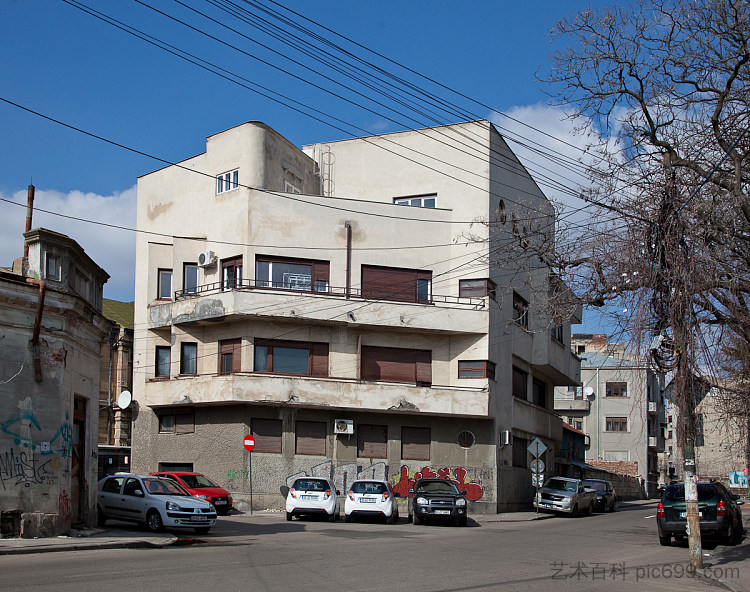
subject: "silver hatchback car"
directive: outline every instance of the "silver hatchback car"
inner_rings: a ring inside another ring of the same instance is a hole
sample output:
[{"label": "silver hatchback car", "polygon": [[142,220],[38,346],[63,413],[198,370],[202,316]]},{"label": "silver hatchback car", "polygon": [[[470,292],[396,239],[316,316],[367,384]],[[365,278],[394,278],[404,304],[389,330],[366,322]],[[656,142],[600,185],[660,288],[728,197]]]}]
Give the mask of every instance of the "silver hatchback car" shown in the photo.
[{"label": "silver hatchback car", "polygon": [[174,528],[192,528],[197,534],[206,534],[216,523],[217,511],[211,503],[194,497],[180,485],[171,479],[151,476],[141,476],[129,474],[117,474],[103,478],[98,485],[97,514],[97,524],[103,526],[107,519],[125,520],[145,524],[150,531],[162,531],[165,527]]}]

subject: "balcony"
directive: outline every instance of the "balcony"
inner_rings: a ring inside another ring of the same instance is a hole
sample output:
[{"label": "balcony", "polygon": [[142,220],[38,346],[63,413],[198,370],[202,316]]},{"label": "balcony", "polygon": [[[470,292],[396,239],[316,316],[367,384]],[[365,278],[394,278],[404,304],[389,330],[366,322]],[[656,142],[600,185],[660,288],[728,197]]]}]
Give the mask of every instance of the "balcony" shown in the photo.
[{"label": "balcony", "polygon": [[489,410],[489,394],[486,389],[465,387],[423,387],[406,384],[362,381],[353,379],[294,377],[245,372],[222,375],[202,375],[191,377],[181,377],[147,383],[141,405],[154,407],[171,406],[188,396],[190,404],[201,405],[239,403],[312,407],[352,411],[402,412],[409,414],[426,414],[487,418]]},{"label": "balcony", "polygon": [[576,412],[587,413],[590,411],[591,403],[588,399],[562,398],[558,398],[556,397],[554,401],[554,409],[556,413]]},{"label": "balcony", "polygon": [[259,317],[270,319],[300,320],[322,323],[373,326],[454,333],[487,333],[488,309],[485,298],[431,295],[427,302],[404,302],[396,300],[379,300],[363,297],[359,290],[329,287],[325,290],[291,289],[256,286],[254,280],[244,280],[231,288],[222,288],[222,283],[214,283],[176,292],[174,301],[156,303],[149,307],[150,329],[177,325],[204,324],[236,318]]}]

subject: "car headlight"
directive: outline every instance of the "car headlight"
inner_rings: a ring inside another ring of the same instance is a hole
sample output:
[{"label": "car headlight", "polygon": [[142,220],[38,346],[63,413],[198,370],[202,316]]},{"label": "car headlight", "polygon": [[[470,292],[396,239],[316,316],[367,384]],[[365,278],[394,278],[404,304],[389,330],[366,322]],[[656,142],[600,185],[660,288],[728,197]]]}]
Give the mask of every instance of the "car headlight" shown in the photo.
[{"label": "car headlight", "polygon": [[416,499],[416,503],[419,505],[428,505],[429,503],[427,499],[423,497],[419,497]]},{"label": "car headlight", "polygon": [[461,507],[466,506],[466,500],[462,498],[460,498],[456,500],[456,505],[457,507]]},{"label": "car headlight", "polygon": [[182,508],[176,503],[171,501],[167,501],[166,504],[166,508],[167,510],[178,511],[182,511]]},{"label": "car headlight", "polygon": [[206,495],[196,495],[193,497],[195,497],[202,500],[209,500],[210,498],[210,496]]}]

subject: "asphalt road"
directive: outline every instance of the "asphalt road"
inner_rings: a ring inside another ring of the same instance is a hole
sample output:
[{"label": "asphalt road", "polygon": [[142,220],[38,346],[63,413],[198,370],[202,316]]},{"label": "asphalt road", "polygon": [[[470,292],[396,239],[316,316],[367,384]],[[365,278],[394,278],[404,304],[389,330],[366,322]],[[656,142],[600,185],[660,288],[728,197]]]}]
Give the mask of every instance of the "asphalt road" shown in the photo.
[{"label": "asphalt road", "polygon": [[[687,546],[660,547],[656,534],[654,504],[623,504],[615,514],[516,522],[495,522],[490,518],[473,521],[465,528],[438,525],[386,524],[374,522],[352,523],[305,520],[286,521],[282,514],[257,516],[240,515],[223,517],[209,535],[195,538],[187,534],[175,545],[161,549],[117,549],[6,556],[0,556],[0,585],[4,591],[191,591],[293,592],[356,591],[530,591],[631,590],[684,591],[717,589],[686,574],[688,554]],[[745,540],[737,547],[705,544],[706,563],[734,589],[743,590],[743,581],[750,576],[750,541]]]}]

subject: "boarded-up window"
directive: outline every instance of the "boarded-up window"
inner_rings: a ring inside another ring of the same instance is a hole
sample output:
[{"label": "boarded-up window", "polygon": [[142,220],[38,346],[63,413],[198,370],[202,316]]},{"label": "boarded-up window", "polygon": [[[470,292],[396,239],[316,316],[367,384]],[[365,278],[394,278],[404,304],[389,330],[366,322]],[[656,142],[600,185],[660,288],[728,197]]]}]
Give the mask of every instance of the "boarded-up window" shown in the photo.
[{"label": "boarded-up window", "polygon": [[360,458],[387,458],[387,425],[377,425],[357,424],[357,456]]},{"label": "boarded-up window", "polygon": [[431,350],[416,350],[401,348],[392,348],[368,346],[363,346],[361,357],[361,379],[368,380],[409,383],[421,386],[431,386]]},{"label": "boarded-up window", "polygon": [[362,265],[362,272],[361,291],[364,298],[383,300],[391,300],[411,302],[431,302],[431,288],[432,272],[428,270],[419,270]]},{"label": "boarded-up window", "polygon": [[430,460],[430,449],[431,435],[430,428],[414,427],[407,427],[403,426],[401,430],[401,458],[405,460]]},{"label": "boarded-up window", "polygon": [[527,373],[519,368],[513,367],[512,373],[513,389],[513,396],[526,400],[527,400]]},{"label": "boarded-up window", "polygon": [[251,422],[251,432],[255,440],[255,447],[253,452],[278,453],[282,453],[282,421],[278,419],[253,418]]},{"label": "boarded-up window", "polygon": [[241,369],[241,339],[220,340],[219,373],[225,374],[223,373],[239,372]]},{"label": "boarded-up window", "polygon": [[295,426],[295,453],[302,455],[315,455],[326,456],[326,422],[304,421],[296,421]]}]

